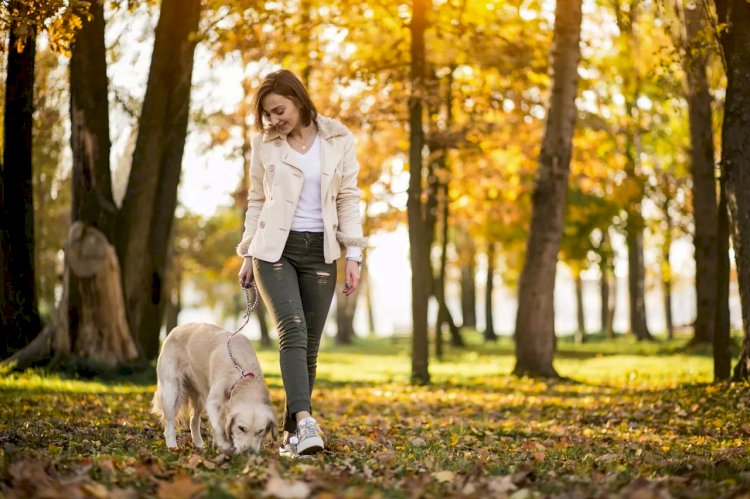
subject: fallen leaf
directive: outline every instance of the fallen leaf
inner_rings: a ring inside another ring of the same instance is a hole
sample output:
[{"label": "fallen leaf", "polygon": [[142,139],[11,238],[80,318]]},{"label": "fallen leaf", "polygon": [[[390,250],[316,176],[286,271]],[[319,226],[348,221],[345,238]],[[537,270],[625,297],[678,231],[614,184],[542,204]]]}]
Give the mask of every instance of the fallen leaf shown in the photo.
[{"label": "fallen leaf", "polygon": [[416,447],[425,447],[427,444],[425,440],[423,438],[419,437],[413,437],[410,441],[411,444]]},{"label": "fallen leaf", "polygon": [[265,497],[274,497],[278,499],[306,499],[310,494],[310,487],[305,482],[299,481],[289,481],[277,476],[272,476],[268,481],[264,490],[263,495]]},{"label": "fallen leaf", "polygon": [[517,486],[513,482],[513,475],[505,475],[507,476],[494,477],[490,477],[487,482],[488,484],[488,489],[492,495],[497,495],[506,494],[517,489]]},{"label": "fallen leaf", "polygon": [[172,482],[159,481],[157,489],[157,497],[160,499],[185,499],[190,498],[205,490],[206,485],[194,481],[189,474],[183,472],[175,476]]},{"label": "fallen leaf", "polygon": [[455,479],[455,474],[451,471],[445,470],[443,471],[438,471],[431,474],[433,478],[435,478],[438,482],[442,483],[451,482]]}]

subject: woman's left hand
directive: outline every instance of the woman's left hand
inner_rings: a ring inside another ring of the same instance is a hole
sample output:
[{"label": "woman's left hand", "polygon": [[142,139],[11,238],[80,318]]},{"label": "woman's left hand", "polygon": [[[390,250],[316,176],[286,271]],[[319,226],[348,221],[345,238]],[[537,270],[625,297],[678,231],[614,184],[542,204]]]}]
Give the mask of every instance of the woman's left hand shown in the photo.
[{"label": "woman's left hand", "polygon": [[346,260],[345,271],[345,281],[343,293],[348,296],[354,292],[358,287],[360,279],[360,265],[356,261],[350,260]]}]

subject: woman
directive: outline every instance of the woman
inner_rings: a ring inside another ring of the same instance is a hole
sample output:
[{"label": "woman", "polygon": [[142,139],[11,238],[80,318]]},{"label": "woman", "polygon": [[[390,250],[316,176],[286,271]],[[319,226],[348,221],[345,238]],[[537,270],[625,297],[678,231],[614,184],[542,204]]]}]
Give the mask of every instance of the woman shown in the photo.
[{"label": "woman", "polygon": [[341,255],[340,244],[346,247],[345,281],[343,293],[348,296],[358,288],[362,253],[367,240],[363,237],[360,213],[360,192],[357,186],[358,167],[353,134],[339,122],[319,114],[300,80],[291,71],[279,70],[268,75],[261,84],[255,97],[256,127],[259,132],[252,142],[251,180],[244,234],[236,252],[244,259],[239,275],[240,283],[245,287],[255,280],[264,302],[274,316],[278,330],[281,372],[286,395],[283,442],[280,451],[284,455],[312,454],[325,448],[317,421],[312,417],[311,396],[315,380],[317,356],[324,325],[336,286],[336,261]]}]

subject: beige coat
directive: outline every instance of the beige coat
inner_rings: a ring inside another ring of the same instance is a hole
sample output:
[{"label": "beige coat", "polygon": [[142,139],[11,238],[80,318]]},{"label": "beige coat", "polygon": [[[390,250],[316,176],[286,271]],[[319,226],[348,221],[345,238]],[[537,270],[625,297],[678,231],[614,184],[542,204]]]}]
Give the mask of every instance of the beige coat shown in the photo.
[{"label": "beige coat", "polygon": [[[304,176],[284,135],[276,131],[267,131],[255,136],[252,143],[253,154],[250,168],[251,182],[242,240],[237,248],[237,255],[250,256],[269,262],[279,261],[287,240],[301,192]],[[355,142],[352,133],[338,121],[319,115],[316,122],[321,140],[321,198],[324,229],[324,255],[326,263],[331,263],[342,255],[340,245],[364,247],[367,240],[363,237],[360,210],[361,191],[357,187],[358,165],[355,153]]]}]

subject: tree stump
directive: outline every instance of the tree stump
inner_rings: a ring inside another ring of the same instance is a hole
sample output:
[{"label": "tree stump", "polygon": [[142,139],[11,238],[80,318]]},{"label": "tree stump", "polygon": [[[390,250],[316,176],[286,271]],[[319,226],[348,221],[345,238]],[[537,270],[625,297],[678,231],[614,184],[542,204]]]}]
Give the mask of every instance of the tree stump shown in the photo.
[{"label": "tree stump", "polygon": [[[128,327],[121,284],[120,269],[116,252],[102,232],[79,221],[71,225],[65,247],[64,292],[57,310],[52,320],[29,346],[18,352],[11,359],[19,369],[48,360],[57,360],[71,355],[111,367],[138,359],[139,353]],[[69,317],[77,317],[72,322]]]}]

